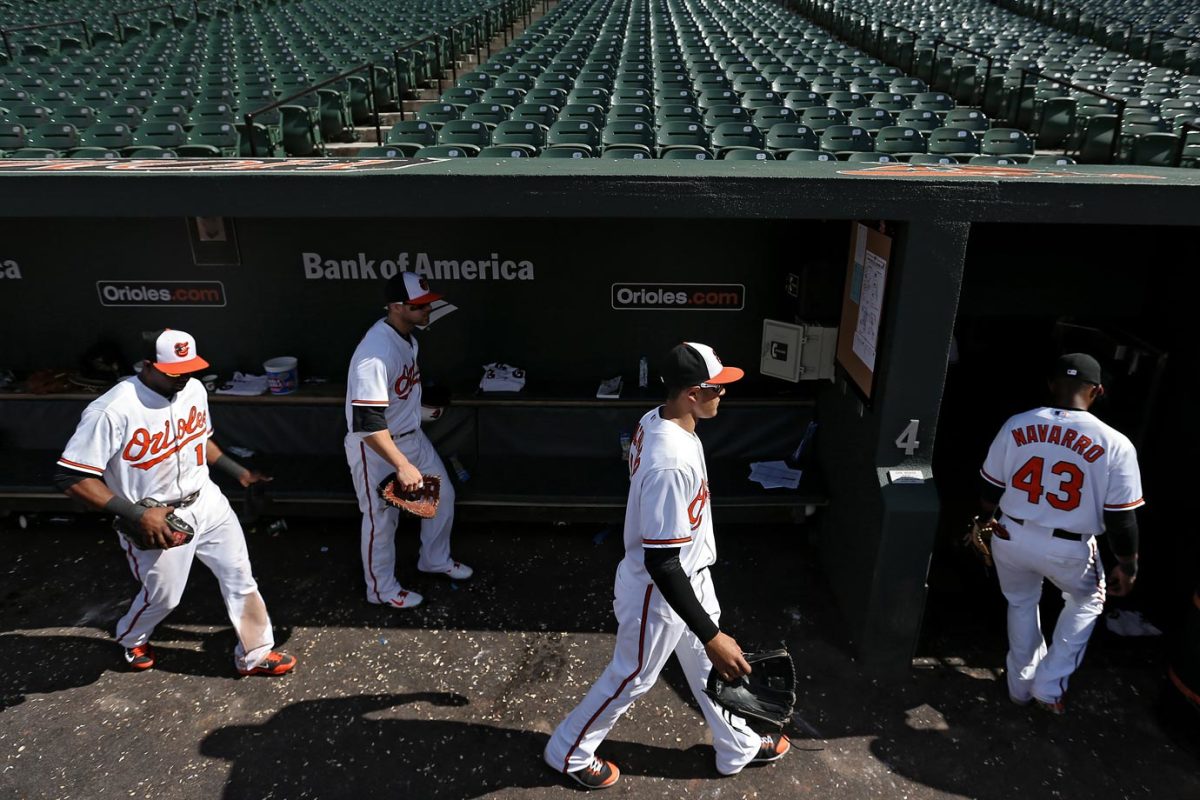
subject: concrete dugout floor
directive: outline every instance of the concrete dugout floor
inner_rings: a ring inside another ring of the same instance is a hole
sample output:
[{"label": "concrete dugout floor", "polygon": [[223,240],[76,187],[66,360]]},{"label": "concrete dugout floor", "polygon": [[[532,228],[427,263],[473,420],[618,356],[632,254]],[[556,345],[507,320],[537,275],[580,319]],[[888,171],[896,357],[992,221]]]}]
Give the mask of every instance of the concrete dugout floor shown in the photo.
[{"label": "concrete dugout floor", "polygon": [[[401,581],[427,595],[426,607],[393,612],[364,602],[355,522],[309,522],[282,533],[249,535],[253,563],[284,649],[301,660],[295,673],[280,679],[236,678],[231,663],[233,640],[212,575],[198,563],[181,605],[155,634],[160,666],[145,674],[127,672],[109,633],[137,590],[112,535],[96,521],[19,532],[8,519],[0,535],[6,556],[0,576],[0,798],[550,798],[571,796],[572,790],[539,757],[548,734],[606,665],[612,646],[611,585],[621,548],[620,529],[587,524],[562,527],[460,526],[454,554],[477,568],[477,578],[460,585],[415,572],[416,531],[402,533]],[[703,723],[673,661],[656,687],[619,723],[599,753],[618,762],[625,776],[605,797],[656,798],[1042,798],[1200,798],[1200,767],[1193,718],[1163,722],[1163,642],[1119,639],[1100,630],[1072,686],[1070,715],[1054,719],[1008,703],[1003,682],[1003,605],[997,592],[976,609],[970,596],[934,596],[918,666],[896,682],[872,681],[852,660],[830,597],[802,531],[717,524],[722,561],[713,569],[728,629],[745,646],[787,639],[802,678],[792,754],[775,764],[718,779]]]}]

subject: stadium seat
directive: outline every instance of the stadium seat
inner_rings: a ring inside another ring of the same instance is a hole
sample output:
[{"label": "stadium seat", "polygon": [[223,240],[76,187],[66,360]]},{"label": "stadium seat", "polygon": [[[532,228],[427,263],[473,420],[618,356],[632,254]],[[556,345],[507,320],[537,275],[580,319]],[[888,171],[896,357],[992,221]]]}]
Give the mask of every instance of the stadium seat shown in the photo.
[{"label": "stadium seat", "polygon": [[314,122],[312,114],[307,107],[295,105],[284,105],[279,107],[281,116],[282,144],[285,151],[289,156],[310,156],[322,154],[324,149],[319,125]]},{"label": "stadium seat", "polygon": [[34,148],[48,148],[63,152],[79,146],[80,142],[79,132],[74,126],[64,123],[49,123],[35,126],[27,130],[25,138],[28,146]]},{"label": "stadium seat", "polygon": [[946,155],[937,155],[922,153],[912,154],[908,159],[908,163],[922,165],[957,165],[959,162],[955,157]]},{"label": "stadium seat", "polygon": [[849,162],[862,163],[899,163],[900,160],[889,154],[872,152],[855,152],[849,154],[846,160]]},{"label": "stadium seat", "polygon": [[546,146],[551,149],[565,147],[583,150],[594,156],[599,152],[600,144],[600,131],[595,125],[587,121],[565,120],[561,118],[552,125],[546,135]]},{"label": "stadium seat", "polygon": [[91,147],[97,147],[114,150],[123,150],[132,146],[134,142],[132,131],[128,125],[118,122],[100,122],[81,132],[80,142],[82,146]]},{"label": "stadium seat", "polygon": [[1075,160],[1069,157],[1058,155],[1036,155],[1026,163],[1030,166],[1067,166],[1076,164]]},{"label": "stadium seat", "polygon": [[719,158],[724,158],[728,151],[738,149],[762,150],[764,143],[763,133],[752,124],[735,122],[723,122],[715,127],[712,132],[712,146]]},{"label": "stadium seat", "polygon": [[528,158],[537,151],[522,148],[499,145],[493,145],[480,151],[477,158],[498,158],[502,159],[515,158]]},{"label": "stadium seat", "polygon": [[907,126],[888,126],[879,130],[876,134],[875,141],[875,148],[877,152],[892,155],[904,155],[925,153],[927,148],[927,142],[921,131],[915,128]]},{"label": "stadium seat", "polygon": [[977,166],[981,165],[988,166],[1022,166],[1022,164],[1015,159],[1007,156],[986,154],[982,154],[971,157],[967,164]]},{"label": "stadium seat", "polygon": [[[437,132],[431,123],[421,120],[407,120],[396,123],[388,132],[386,139],[387,144],[397,146],[407,154],[412,155],[422,147],[437,144]],[[291,148],[287,148],[289,153],[293,155]]]},{"label": "stadium seat", "polygon": [[653,155],[648,151],[639,150],[617,147],[619,148],[605,148],[602,153],[601,158],[608,159],[643,160],[652,159]]},{"label": "stadium seat", "polygon": [[388,145],[378,145],[359,149],[355,155],[364,158],[408,158],[409,156],[399,147]]},{"label": "stadium seat", "polygon": [[1034,151],[1033,142],[1025,132],[1014,128],[992,128],[984,134],[981,147],[981,153],[985,155],[998,156],[1006,156],[1018,154],[1025,154],[1032,155]]},{"label": "stadium seat", "polygon": [[592,151],[588,148],[571,145],[566,146],[548,147],[539,154],[539,158],[564,159],[584,159],[592,157]]},{"label": "stadium seat", "polygon": [[836,162],[837,158],[833,154],[814,150],[794,150],[787,153],[784,160],[789,161],[798,161],[811,162],[815,161],[826,162]]},{"label": "stadium seat", "polygon": [[601,143],[605,153],[611,150],[627,149],[644,152],[648,158],[653,154],[655,143],[655,135],[653,127],[648,121],[628,120],[613,120],[601,131]]},{"label": "stadium seat", "polygon": [[463,119],[446,122],[437,133],[436,144],[444,146],[448,145],[457,147],[467,152],[471,155],[475,155],[483,148],[491,145],[491,132],[487,124],[483,121],[472,119]]},{"label": "stadium seat", "polygon": [[437,102],[426,104],[417,113],[417,120],[427,122],[437,127],[451,120],[459,119],[461,114],[458,106],[448,103]]},{"label": "stadium seat", "polygon": [[934,155],[968,156],[980,153],[980,142],[973,131],[961,128],[951,127],[941,127],[930,132],[927,142],[927,152]]},{"label": "stadium seat", "polygon": [[766,150],[747,148],[738,148],[730,150],[728,149],[721,152],[720,157],[721,160],[739,161],[775,161],[775,156]]},{"label": "stadium seat", "polygon": [[177,159],[179,155],[172,150],[151,146],[129,148],[123,152],[124,157],[138,159]]},{"label": "stadium seat", "polygon": [[659,158],[666,160],[713,160],[713,155],[706,150],[699,150],[675,148],[664,152]]},{"label": "stadium seat", "polygon": [[420,158],[470,158],[477,154],[478,148],[469,148],[465,146],[453,145],[435,145],[431,146],[423,147],[417,152],[416,156]]},{"label": "stadium seat", "polygon": [[857,126],[845,125],[834,125],[823,130],[820,135],[820,147],[822,151],[833,153],[841,157],[852,152],[874,152],[874,141],[866,130]]},{"label": "stadium seat", "polygon": [[798,123],[778,123],[770,128],[766,133],[765,140],[765,147],[775,153],[777,157],[782,157],[794,150],[820,150],[820,141],[818,135],[808,126]]},{"label": "stadium seat", "polygon": [[521,149],[527,151],[527,155],[536,155],[546,143],[546,130],[536,122],[509,120],[498,125],[493,131],[492,140],[494,146],[502,146],[507,149]]}]

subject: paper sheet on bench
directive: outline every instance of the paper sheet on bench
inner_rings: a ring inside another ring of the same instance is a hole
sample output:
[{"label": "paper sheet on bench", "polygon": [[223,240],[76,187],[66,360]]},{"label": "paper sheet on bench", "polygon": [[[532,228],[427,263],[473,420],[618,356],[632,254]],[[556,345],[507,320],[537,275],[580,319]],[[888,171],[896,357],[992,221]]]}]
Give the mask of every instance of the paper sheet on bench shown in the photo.
[{"label": "paper sheet on bench", "polygon": [[267,377],[264,375],[258,376],[239,372],[235,372],[231,380],[216,390],[217,394],[240,396],[256,396],[266,393],[268,389]]},{"label": "paper sheet on bench", "polygon": [[802,476],[802,471],[789,468],[784,461],[774,461],[772,462],[755,462],[751,464],[750,480],[759,483],[765,488],[785,488],[796,489]]}]

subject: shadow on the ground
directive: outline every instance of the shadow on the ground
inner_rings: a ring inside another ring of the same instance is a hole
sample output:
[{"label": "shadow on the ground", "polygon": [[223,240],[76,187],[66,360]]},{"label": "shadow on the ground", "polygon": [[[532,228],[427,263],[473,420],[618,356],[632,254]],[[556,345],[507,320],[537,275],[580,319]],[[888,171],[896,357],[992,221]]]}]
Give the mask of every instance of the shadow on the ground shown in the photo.
[{"label": "shadow on the ground", "polygon": [[[411,714],[435,716],[439,707],[465,706],[469,701],[458,693],[426,693],[365,695],[298,702],[284,707],[261,725],[234,725],[212,731],[200,744],[200,753],[232,762],[224,793],[224,798],[255,798],[400,797],[427,800],[476,798],[501,789],[552,786],[566,782],[539,758],[548,738],[545,734],[442,719],[412,719]],[[698,746],[685,750],[607,741],[605,754],[617,760],[626,774],[689,779],[712,771],[711,748]],[[396,713],[395,708],[412,704],[417,707]]]}]

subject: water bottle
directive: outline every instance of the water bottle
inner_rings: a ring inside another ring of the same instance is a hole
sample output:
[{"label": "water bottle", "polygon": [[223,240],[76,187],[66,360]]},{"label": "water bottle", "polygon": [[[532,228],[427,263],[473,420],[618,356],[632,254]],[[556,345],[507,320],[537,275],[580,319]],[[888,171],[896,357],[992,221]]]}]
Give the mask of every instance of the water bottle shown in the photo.
[{"label": "water bottle", "polygon": [[644,389],[648,388],[649,382],[648,362],[646,357],[642,356],[639,361],[638,380],[638,384],[639,388]]},{"label": "water bottle", "polygon": [[631,435],[628,432],[622,431],[619,436],[620,448],[623,460],[628,462],[632,439]]},{"label": "water bottle", "polygon": [[451,465],[460,483],[464,483],[469,480],[470,474],[456,455],[452,455],[450,458]]}]

